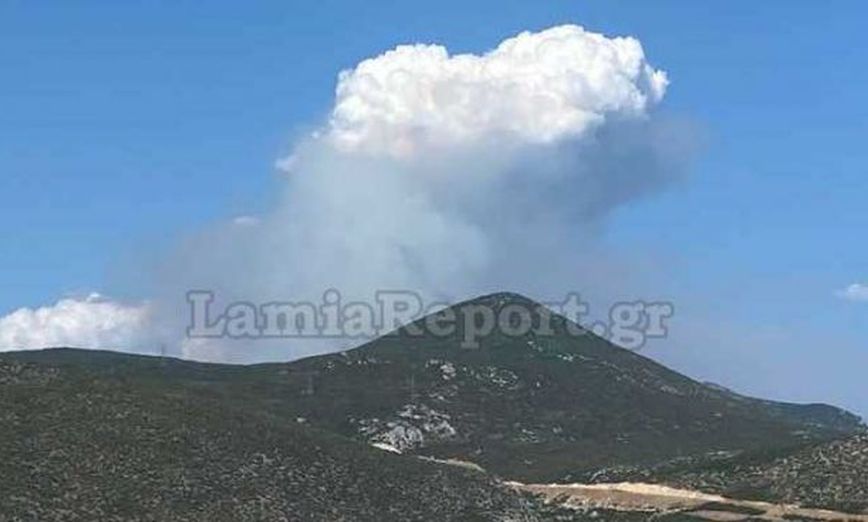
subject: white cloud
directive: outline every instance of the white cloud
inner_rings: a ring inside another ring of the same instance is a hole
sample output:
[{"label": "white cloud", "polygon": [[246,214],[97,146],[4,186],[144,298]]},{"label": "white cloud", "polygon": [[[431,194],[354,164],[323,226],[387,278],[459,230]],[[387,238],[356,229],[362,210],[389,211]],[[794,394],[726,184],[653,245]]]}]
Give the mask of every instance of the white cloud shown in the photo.
[{"label": "white cloud", "polygon": [[148,315],[148,305],[128,305],[108,300],[94,293],[82,298],[68,298],[59,300],[56,304],[35,309],[22,308],[0,318],[0,350],[38,349],[52,347],[70,347],[131,350],[136,348],[135,341],[145,338]]},{"label": "white cloud", "polygon": [[576,137],[600,125],[611,115],[630,118],[641,116],[664,96],[668,82],[665,72],[653,69],[647,62],[640,41],[630,37],[609,38],[574,25],[563,25],[535,33],[525,32],[504,41],[495,49],[483,55],[464,54],[451,56],[445,47],[437,45],[403,45],[340,73],[337,96],[327,135],[345,149],[405,156],[426,145],[445,146],[502,135],[532,143],[549,143],[565,137]]},{"label": "white cloud", "polygon": [[258,217],[246,215],[241,215],[243,216],[238,216],[233,219],[233,224],[240,227],[247,227],[256,226],[260,223],[260,219]]},{"label": "white cloud", "polygon": [[840,298],[852,301],[868,301],[868,285],[857,283],[853,283],[844,289],[837,291],[836,294]]}]

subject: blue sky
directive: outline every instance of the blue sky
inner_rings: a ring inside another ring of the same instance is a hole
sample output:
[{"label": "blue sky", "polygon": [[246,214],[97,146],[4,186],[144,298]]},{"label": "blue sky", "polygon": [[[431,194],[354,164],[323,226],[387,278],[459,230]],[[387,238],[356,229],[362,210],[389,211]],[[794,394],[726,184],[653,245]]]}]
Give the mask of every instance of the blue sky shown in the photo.
[{"label": "blue sky", "polygon": [[[667,252],[673,284],[691,293],[710,322],[758,334],[759,341],[661,357],[686,370],[758,393],[802,400],[813,397],[868,411],[864,381],[868,304],[837,299],[834,292],[854,282],[868,282],[868,247],[862,238],[868,227],[868,147],[863,146],[868,128],[866,6],[859,2],[812,3],[730,2],[497,1],[416,3],[324,0],[303,5],[297,2],[68,2],[57,4],[11,1],[0,5],[0,261],[0,316],[17,308],[52,303],[61,295],[97,289],[120,297],[140,297],[141,288],[124,276],[132,263],[148,264],[148,252],[212,221],[265,209],[274,196],[274,160],[287,152],[295,138],[317,125],[330,109],[337,72],[403,42],[443,43],[454,52],[482,52],[518,31],[572,22],[609,35],[633,35],[641,40],[651,63],[667,71],[672,83],[661,110],[691,120],[702,146],[690,179],[661,194],[624,208],[615,217],[606,240],[621,247]],[[762,381],[758,368],[791,373],[791,377]],[[737,353],[736,363],[721,364],[728,348]],[[814,371],[827,383],[803,385]]]}]

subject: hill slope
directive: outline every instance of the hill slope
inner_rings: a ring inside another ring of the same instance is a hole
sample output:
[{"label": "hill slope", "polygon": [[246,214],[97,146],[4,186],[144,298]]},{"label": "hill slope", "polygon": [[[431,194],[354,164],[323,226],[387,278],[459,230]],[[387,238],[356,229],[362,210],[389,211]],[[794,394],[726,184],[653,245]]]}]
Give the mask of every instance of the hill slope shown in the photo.
[{"label": "hill slope", "polygon": [[[590,334],[578,337],[568,334],[566,319],[555,317],[553,335],[509,337],[496,333],[481,339],[479,350],[460,349],[462,331],[446,337],[409,335],[405,328],[353,350],[288,363],[248,366],[226,366],[69,351],[11,354],[6,357],[85,368],[96,375],[177,386],[180,390],[207,394],[221,405],[232,405],[293,424],[300,418],[307,425],[356,440],[389,444],[407,453],[471,461],[503,477],[527,482],[590,481],[601,470],[626,466],[651,466],[674,459],[691,458],[696,460],[753,451],[786,451],[853,432],[861,422],[854,416],[832,406],[784,404],[744,397],[716,386],[702,384]],[[499,310],[512,304],[533,308],[538,305],[516,294],[494,294],[456,306],[477,305]]]},{"label": "hill slope", "polygon": [[[622,464],[648,463],[688,455],[793,447],[851,432],[861,423],[858,418],[837,408],[823,405],[795,405],[753,399],[694,381],[633,352],[625,350],[591,334],[579,337],[567,334],[567,320],[556,317],[554,335],[510,337],[496,333],[481,339],[480,349],[459,349],[462,331],[448,337],[415,337],[402,330],[345,353],[316,357],[281,366],[264,366],[262,370],[282,371],[287,393],[297,392],[291,408],[318,426],[350,436],[391,444],[405,451],[472,461],[504,477],[531,482],[587,480],[597,469]],[[535,304],[516,294],[495,294],[468,303],[500,309],[513,304],[532,308]]]},{"label": "hill slope", "polygon": [[808,506],[816,506],[852,512],[868,512],[868,433],[861,433],[848,438],[810,446],[793,453],[775,456],[753,456],[663,474],[660,479],[683,486],[718,492],[732,496],[762,498],[777,502],[796,503]]},{"label": "hill slope", "polygon": [[[4,355],[0,360],[0,520],[33,521],[74,520],[300,520],[536,520],[525,499],[480,473],[390,454],[301,425],[289,419],[254,411],[245,404],[225,401],[204,390],[173,383],[172,379],[135,378],[110,372],[85,370],[75,366],[15,362]],[[95,353],[61,352],[40,353],[41,358],[79,356],[105,361],[125,361],[127,367],[154,362]]]}]

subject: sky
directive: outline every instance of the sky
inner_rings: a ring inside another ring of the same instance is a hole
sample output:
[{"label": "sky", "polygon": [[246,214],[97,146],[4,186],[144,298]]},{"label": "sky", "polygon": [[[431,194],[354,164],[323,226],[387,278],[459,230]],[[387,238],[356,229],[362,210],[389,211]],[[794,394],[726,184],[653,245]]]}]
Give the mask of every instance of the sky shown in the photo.
[{"label": "sky", "polygon": [[754,2],[498,1],[418,3],[326,0],[303,5],[299,2],[68,2],[63,5],[17,1],[0,3],[0,274],[0,316],[96,291],[120,299],[148,299],[152,288],[147,275],[173,245],[218,221],[264,212],[282,198],[275,163],[328,117],[333,105],[338,72],[403,43],[437,43],[456,53],[483,53],[522,31],[573,23],[608,36],[631,36],[640,40],[648,62],[666,71],[670,84],[656,112],[678,121],[696,144],[689,172],[683,179],[612,210],[603,236],[608,249],[621,253],[654,291],[673,298],[678,309],[670,342],[649,347],[646,353],[694,376],[774,399],[833,402],[867,414],[868,312],[868,245],[862,239],[868,224],[868,149],[863,145],[868,125],[865,3],[842,1],[832,4]]}]

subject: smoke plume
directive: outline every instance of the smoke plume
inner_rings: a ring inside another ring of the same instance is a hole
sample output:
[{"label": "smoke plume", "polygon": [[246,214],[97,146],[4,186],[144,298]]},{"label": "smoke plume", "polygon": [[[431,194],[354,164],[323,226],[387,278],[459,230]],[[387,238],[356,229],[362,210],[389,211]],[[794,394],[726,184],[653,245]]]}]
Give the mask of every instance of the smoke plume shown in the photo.
[{"label": "smoke plume", "polygon": [[[341,346],[301,342],[182,341],[187,311],[184,294],[191,289],[213,290],[221,302],[318,301],[327,288],[339,289],[346,300],[370,300],[377,289],[414,289],[429,300],[450,301],[482,292],[509,289],[544,297],[611,279],[615,263],[609,263],[597,236],[612,211],[668,184],[684,172],[685,140],[678,125],[654,114],[669,84],[665,73],[649,64],[638,39],[612,38],[568,25],[511,37],[483,55],[453,55],[439,45],[401,45],[339,74],[333,110],[318,131],[295,145],[292,155],[277,162],[282,172],[279,204],[263,215],[235,219],[189,239],[165,261],[149,305],[148,325],[133,314],[128,326],[136,335],[163,336],[186,357],[214,360],[288,359]],[[55,343],[59,338],[15,329],[12,337],[1,322],[0,339],[10,348]],[[83,334],[78,340],[64,337],[64,344],[91,344],[95,338]],[[26,331],[52,330],[51,317]],[[104,308],[85,308],[83,313],[105,314]],[[122,348],[124,339],[109,337]]]}]

